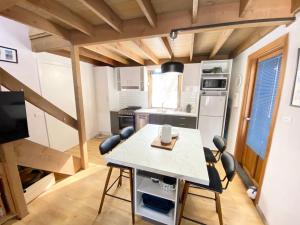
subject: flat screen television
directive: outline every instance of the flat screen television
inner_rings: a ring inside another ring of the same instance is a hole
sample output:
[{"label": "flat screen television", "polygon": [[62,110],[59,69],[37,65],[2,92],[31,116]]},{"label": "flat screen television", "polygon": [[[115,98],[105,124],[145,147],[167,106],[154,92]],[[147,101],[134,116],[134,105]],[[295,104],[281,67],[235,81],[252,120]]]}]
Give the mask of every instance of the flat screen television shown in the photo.
[{"label": "flat screen television", "polygon": [[0,144],[1,144],[28,137],[29,137],[27,120],[26,113],[24,93],[22,92],[0,92]]}]

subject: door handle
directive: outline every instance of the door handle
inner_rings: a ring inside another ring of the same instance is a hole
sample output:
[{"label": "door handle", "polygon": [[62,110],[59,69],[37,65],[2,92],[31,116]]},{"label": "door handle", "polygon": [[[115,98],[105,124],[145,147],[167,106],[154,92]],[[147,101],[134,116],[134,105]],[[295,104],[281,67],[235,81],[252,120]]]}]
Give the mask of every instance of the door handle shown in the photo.
[{"label": "door handle", "polygon": [[246,117],[244,118],[246,121],[250,121],[252,119],[250,117]]}]

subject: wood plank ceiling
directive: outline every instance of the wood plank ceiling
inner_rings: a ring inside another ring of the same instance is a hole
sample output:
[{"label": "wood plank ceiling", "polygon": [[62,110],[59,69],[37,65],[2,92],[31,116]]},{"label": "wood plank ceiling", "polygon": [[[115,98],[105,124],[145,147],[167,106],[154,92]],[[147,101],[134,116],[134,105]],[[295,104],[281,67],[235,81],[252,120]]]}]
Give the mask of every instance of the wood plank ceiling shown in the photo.
[{"label": "wood plank ceiling", "polygon": [[[203,59],[220,59],[234,57],[260,39],[279,25],[291,23],[295,12],[299,9],[299,0],[172,0],[171,4],[169,0],[19,0],[9,1],[5,0],[0,2],[0,15],[4,16],[31,26],[30,36],[33,50],[37,52],[47,51],[69,57],[71,44],[80,46],[80,52],[82,59],[96,64],[116,66],[138,65],[159,64],[169,59],[179,60],[183,62],[198,62]],[[178,29],[191,26],[203,26],[196,30],[179,31],[178,37],[172,41],[168,35],[171,29]],[[263,19],[265,21],[252,21]]]}]

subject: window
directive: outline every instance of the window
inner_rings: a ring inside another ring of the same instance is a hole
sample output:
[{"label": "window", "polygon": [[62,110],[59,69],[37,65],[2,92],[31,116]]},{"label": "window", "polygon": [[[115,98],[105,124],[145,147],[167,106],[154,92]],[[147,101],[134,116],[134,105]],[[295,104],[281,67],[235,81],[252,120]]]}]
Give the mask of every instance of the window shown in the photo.
[{"label": "window", "polygon": [[178,95],[181,93],[178,93],[179,87],[179,76],[176,74],[168,74],[154,73],[151,75],[152,87],[151,106],[153,107],[157,107],[159,108],[163,106],[164,108],[177,109],[179,104],[178,99]]}]

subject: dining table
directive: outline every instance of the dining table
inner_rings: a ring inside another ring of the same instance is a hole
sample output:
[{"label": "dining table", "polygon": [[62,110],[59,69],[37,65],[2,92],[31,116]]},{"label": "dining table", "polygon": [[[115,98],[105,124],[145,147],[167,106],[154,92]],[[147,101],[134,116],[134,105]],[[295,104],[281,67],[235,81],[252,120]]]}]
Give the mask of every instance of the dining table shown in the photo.
[{"label": "dining table", "polygon": [[[173,127],[178,135],[173,149],[168,150],[151,146],[154,140],[160,136],[161,125],[147,124],[128,139],[117,146],[110,153],[105,156],[105,160],[108,162],[121,165],[134,169],[134,196],[135,214],[164,224],[178,225],[181,203],[180,201],[183,189],[183,185],[185,181],[193,182],[205,185],[209,185],[209,179],[200,130],[196,129]],[[146,205],[144,200],[145,194],[163,199],[172,203],[172,209],[167,212],[162,212]],[[169,186],[163,183],[165,177],[171,177],[175,182],[171,188],[165,188]]]}]

